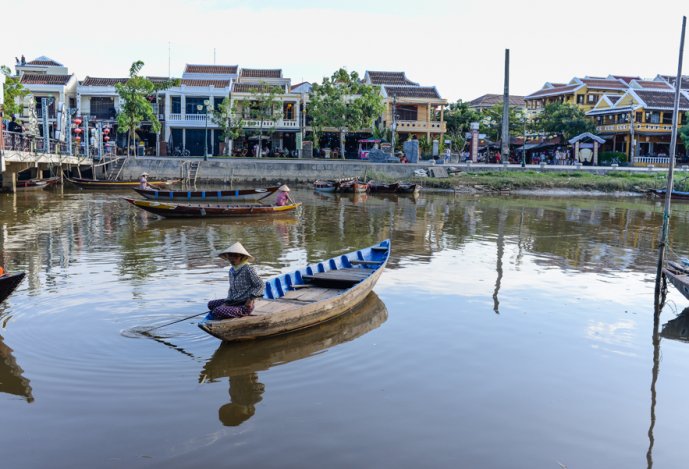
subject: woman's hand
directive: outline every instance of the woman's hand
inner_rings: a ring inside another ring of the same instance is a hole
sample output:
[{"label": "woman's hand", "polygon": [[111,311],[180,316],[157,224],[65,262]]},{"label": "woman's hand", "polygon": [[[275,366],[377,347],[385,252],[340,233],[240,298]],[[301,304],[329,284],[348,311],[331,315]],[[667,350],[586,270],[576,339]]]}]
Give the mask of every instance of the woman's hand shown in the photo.
[{"label": "woman's hand", "polygon": [[245,306],[249,308],[253,308],[255,300],[253,299],[255,298],[250,298],[246,300]]}]

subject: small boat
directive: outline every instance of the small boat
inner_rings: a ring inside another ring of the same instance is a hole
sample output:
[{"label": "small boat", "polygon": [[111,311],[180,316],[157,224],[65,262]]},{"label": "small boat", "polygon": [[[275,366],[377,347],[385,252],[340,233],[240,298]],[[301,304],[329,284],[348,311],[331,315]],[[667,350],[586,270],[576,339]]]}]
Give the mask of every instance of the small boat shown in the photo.
[{"label": "small boat", "polygon": [[374,193],[386,193],[409,194],[418,194],[423,187],[419,184],[398,182],[392,183],[386,183],[371,181],[369,184],[369,192]]},{"label": "small boat", "polygon": [[[81,178],[70,178],[65,175],[65,179],[69,182],[83,189],[110,190],[124,190],[139,187],[140,183],[139,181],[118,181],[100,180]],[[154,180],[146,182],[151,186],[157,186],[173,184],[179,182],[179,178],[175,180]]]},{"label": "small boat", "polygon": [[340,183],[336,188],[336,192],[347,193],[363,193],[367,192],[369,187],[367,183],[363,183],[356,180]]},{"label": "small boat", "polygon": [[[686,192],[673,190],[671,193],[671,200],[685,201],[689,201],[689,192]],[[664,199],[667,191],[664,189],[655,189],[648,191],[654,195],[660,197]]]},{"label": "small boat", "polygon": [[0,302],[4,301],[17,287],[21,282],[25,276],[25,272],[16,272],[14,273],[7,273],[0,276]]},{"label": "small boat", "polygon": [[344,192],[340,188],[344,185],[350,184],[355,181],[355,178],[350,177],[348,178],[317,180],[313,182],[315,192]]},{"label": "small boat", "polygon": [[271,187],[247,189],[228,190],[186,191],[175,191],[148,189],[132,188],[138,193],[147,199],[154,200],[193,201],[224,201],[247,200],[255,200],[267,197],[276,192],[281,185]]},{"label": "small boat", "polygon": [[240,341],[280,335],[320,324],[346,313],[363,301],[372,290],[382,273],[390,256],[390,240],[384,240],[378,244],[331,258],[284,274],[273,277],[266,281],[264,297],[256,301],[254,309],[251,315],[239,318],[223,320],[211,320],[210,311],[198,325],[204,331],[224,341]]},{"label": "small boat", "polygon": [[16,190],[39,190],[47,188],[61,183],[60,178],[61,177],[57,176],[49,178],[42,179],[38,179],[18,180],[16,183]]},{"label": "small boat", "polygon": [[675,262],[669,261],[663,271],[668,281],[688,299],[689,299],[689,268]]},{"label": "small boat", "polygon": [[163,217],[172,218],[184,218],[235,217],[265,215],[281,213],[295,210],[302,205],[300,202],[282,206],[253,204],[185,204],[177,202],[161,202],[149,200],[138,200],[125,198],[126,201],[139,208],[149,212]]}]

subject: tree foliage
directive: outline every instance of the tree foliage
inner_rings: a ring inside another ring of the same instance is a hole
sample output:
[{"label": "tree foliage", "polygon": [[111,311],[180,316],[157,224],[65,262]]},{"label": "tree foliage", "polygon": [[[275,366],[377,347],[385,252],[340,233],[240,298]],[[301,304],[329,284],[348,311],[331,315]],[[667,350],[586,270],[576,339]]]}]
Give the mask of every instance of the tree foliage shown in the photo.
[{"label": "tree foliage", "polygon": [[225,97],[217,108],[212,111],[211,119],[219,128],[220,133],[225,142],[225,154],[229,155],[231,151],[231,141],[241,136],[243,131],[244,121],[238,110],[238,102],[232,102],[229,97]]},{"label": "tree foliage", "polygon": [[122,101],[122,105],[117,116],[118,132],[124,133],[128,131],[130,142],[134,138],[135,130],[139,128],[144,121],[150,122],[152,130],[157,133],[162,128],[154,110],[150,98],[155,97],[158,91],[179,85],[180,79],[173,79],[155,83],[143,76],[138,75],[144,64],[141,60],[133,63],[130,68],[129,79],[124,83],[117,83],[115,87]]},{"label": "tree foliage", "polygon": [[264,131],[266,131],[270,134],[275,131],[275,125],[264,129],[264,122],[274,122],[283,118],[283,102],[277,97],[285,92],[283,88],[266,84],[262,82],[258,88],[252,92],[250,98],[246,101],[242,101],[242,107],[248,110],[249,118],[259,121],[259,143],[257,147],[257,157],[261,157],[262,142]]},{"label": "tree foliage", "polygon": [[[480,126],[479,131],[486,134],[487,138],[493,141],[501,140],[503,108],[503,104],[497,104],[482,112],[479,120]],[[522,136],[525,131],[525,110],[514,107],[509,107],[509,135]]]},{"label": "tree foliage", "polygon": [[0,70],[5,77],[5,81],[3,86],[4,102],[4,112],[6,116],[21,115],[23,108],[23,99],[31,93],[21,84],[21,79],[17,76],[13,76],[9,67],[3,65],[0,66]]},{"label": "tree foliage", "polygon": [[566,140],[585,132],[595,132],[595,123],[590,119],[586,117],[583,111],[574,105],[563,103],[552,103],[545,106],[544,110],[535,119],[533,125],[533,130],[540,133],[549,134],[556,134],[561,136]]},{"label": "tree foliage", "polygon": [[459,100],[455,103],[449,104],[444,114],[444,119],[446,123],[447,129],[445,137],[450,140],[457,151],[461,151],[464,147],[466,143],[466,133],[471,132],[470,123],[480,121],[480,114],[475,110],[470,108],[468,104]]},{"label": "tree foliage", "polygon": [[685,124],[681,126],[678,130],[678,135],[682,142],[685,149],[685,154],[689,154],[689,113],[684,113],[684,120]]},{"label": "tree foliage", "polygon": [[343,68],[339,68],[331,77],[324,77],[321,84],[313,84],[309,105],[308,112],[312,119],[312,127],[314,134],[314,144],[318,146],[318,138],[325,127],[337,128],[341,136],[341,154],[344,158],[344,139],[348,130],[355,131],[372,128],[374,121],[384,112],[384,105],[383,98],[378,87],[363,83],[356,71],[350,72]]}]

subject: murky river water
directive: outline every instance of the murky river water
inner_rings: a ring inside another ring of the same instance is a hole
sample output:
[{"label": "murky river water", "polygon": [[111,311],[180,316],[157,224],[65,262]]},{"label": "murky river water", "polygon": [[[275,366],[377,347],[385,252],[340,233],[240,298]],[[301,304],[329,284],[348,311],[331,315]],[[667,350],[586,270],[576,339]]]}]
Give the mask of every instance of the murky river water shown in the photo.
[{"label": "murky river water", "polygon": [[[689,384],[689,346],[684,323],[674,317],[689,303],[672,288],[660,320],[666,327],[658,348],[653,345],[653,279],[662,207],[644,199],[471,197],[423,193],[420,198],[388,196],[337,197],[315,194],[304,188],[292,192],[304,205],[299,214],[272,218],[224,221],[164,220],[137,210],[120,199],[129,193],[85,192],[67,189],[0,196],[0,236],[4,266],[28,271],[26,280],[0,307],[0,452],[5,468],[138,467],[406,467],[556,468],[685,467]],[[194,318],[160,329],[158,338],[133,338],[122,333],[134,327],[158,325],[203,312],[207,299],[225,296],[227,267],[214,253],[239,239],[256,258],[260,274],[268,276],[390,237],[393,256],[371,297],[353,313],[331,323],[293,335],[249,344],[225,345],[196,328]],[[672,221],[672,249],[679,254],[689,254],[689,207],[676,205]]]}]

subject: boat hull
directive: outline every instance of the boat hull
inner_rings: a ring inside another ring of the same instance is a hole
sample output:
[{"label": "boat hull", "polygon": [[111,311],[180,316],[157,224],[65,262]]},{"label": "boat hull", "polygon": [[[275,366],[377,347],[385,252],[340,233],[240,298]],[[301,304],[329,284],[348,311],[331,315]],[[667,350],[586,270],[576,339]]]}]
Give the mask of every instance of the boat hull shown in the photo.
[{"label": "boat hull", "polygon": [[0,302],[4,301],[17,287],[21,282],[25,276],[25,272],[18,272],[16,273],[10,273],[0,276]]},{"label": "boat hull", "polygon": [[247,204],[239,205],[219,204],[215,205],[207,204],[187,204],[163,202],[148,200],[138,200],[125,198],[125,200],[136,207],[162,217],[171,218],[223,218],[255,216],[275,214],[289,212],[297,209],[302,203],[297,203],[281,206],[267,206]]},{"label": "boat hull", "polygon": [[[224,341],[241,341],[276,336],[311,327],[334,319],[350,311],[367,297],[379,279],[389,258],[390,242],[386,240],[374,246],[339,256],[299,270],[270,279],[266,284],[266,293],[262,299],[256,300],[255,310],[251,315],[240,318],[224,320],[211,320],[209,315],[199,323],[199,327],[206,332]],[[335,284],[320,288],[318,284],[329,273],[333,274],[335,279],[337,275],[367,275],[356,283],[346,288],[342,285]],[[311,288],[308,283],[310,276],[318,282]],[[290,295],[300,295],[302,291],[307,291],[300,299]]]},{"label": "boat hull", "polygon": [[[94,180],[79,178],[70,178],[64,177],[67,181],[83,189],[92,190],[125,190],[133,188],[137,188],[141,185],[139,181],[114,181]],[[164,181],[148,181],[147,183],[152,186],[158,186],[167,185],[179,182],[179,180],[168,180]]]},{"label": "boat hull", "polygon": [[[684,201],[689,201],[689,192],[675,191],[673,190],[671,193],[671,200]],[[667,191],[661,189],[657,189],[652,191],[653,194],[664,199],[666,195]]]},{"label": "boat hull", "polygon": [[137,193],[149,200],[174,201],[185,201],[196,202],[210,201],[214,202],[219,201],[229,201],[256,200],[267,197],[276,192],[280,186],[273,186],[273,187],[249,189],[206,191],[169,191],[134,188]]}]

